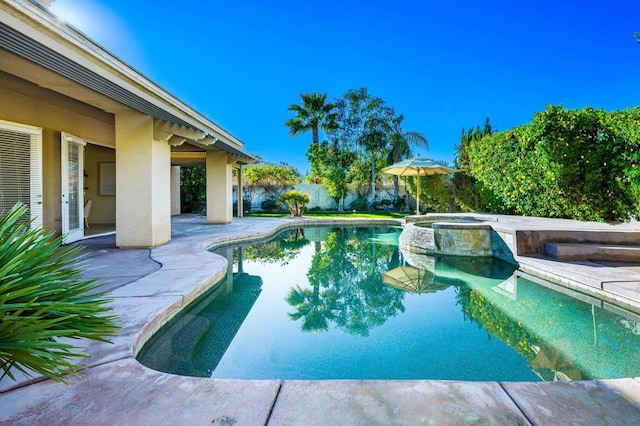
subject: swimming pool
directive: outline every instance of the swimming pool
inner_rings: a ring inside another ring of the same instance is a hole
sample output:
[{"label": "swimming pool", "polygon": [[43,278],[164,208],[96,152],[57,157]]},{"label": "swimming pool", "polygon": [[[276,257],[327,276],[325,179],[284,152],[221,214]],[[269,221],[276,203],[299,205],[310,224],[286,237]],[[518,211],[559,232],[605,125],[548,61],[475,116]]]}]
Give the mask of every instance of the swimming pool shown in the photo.
[{"label": "swimming pool", "polygon": [[161,371],[192,376],[249,379],[431,379],[522,381],[591,379],[639,376],[637,350],[640,346],[640,318],[625,311],[612,312],[597,301],[519,276],[514,265],[490,258],[437,257],[401,252],[396,244],[400,228],[307,228],[284,232],[270,242],[220,249],[216,252],[234,261],[234,275],[204,295],[155,335],[137,356],[143,364]]}]

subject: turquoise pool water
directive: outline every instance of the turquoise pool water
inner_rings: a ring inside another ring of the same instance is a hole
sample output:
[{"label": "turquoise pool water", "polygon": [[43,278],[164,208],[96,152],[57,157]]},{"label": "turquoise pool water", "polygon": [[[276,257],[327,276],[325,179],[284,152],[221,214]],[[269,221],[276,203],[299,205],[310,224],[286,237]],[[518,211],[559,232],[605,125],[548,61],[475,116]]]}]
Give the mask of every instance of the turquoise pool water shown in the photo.
[{"label": "turquoise pool water", "polygon": [[573,380],[639,376],[640,317],[611,307],[603,310],[602,303],[576,294],[570,295],[554,290],[552,284],[521,278],[511,264],[488,258],[434,257],[401,252],[396,244],[400,228],[308,228],[284,232],[270,242],[215,250],[234,262],[233,275],[203,296],[155,335],[137,356],[140,362],[159,371],[192,376],[245,379],[431,379],[512,381]]}]

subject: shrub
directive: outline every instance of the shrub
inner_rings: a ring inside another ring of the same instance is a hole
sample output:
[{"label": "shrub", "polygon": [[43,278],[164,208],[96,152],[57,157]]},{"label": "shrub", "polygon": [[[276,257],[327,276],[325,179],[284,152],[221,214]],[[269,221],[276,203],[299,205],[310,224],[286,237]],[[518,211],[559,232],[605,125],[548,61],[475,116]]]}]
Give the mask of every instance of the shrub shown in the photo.
[{"label": "shrub", "polygon": [[[251,211],[251,202],[249,199],[243,198],[243,213],[247,213]],[[233,201],[233,210],[236,215],[238,212],[238,205],[237,201]]]},{"label": "shrub", "polygon": [[404,210],[406,205],[405,196],[399,196],[393,200],[393,207],[396,211],[400,212]]},{"label": "shrub", "polygon": [[292,216],[297,217],[302,216],[304,212],[306,205],[310,202],[311,198],[309,194],[301,191],[296,190],[292,190],[280,196],[280,202],[284,204],[288,207],[290,211]]},{"label": "shrub", "polygon": [[456,148],[455,167],[460,171],[452,176],[451,181],[453,186],[452,193],[457,208],[465,212],[482,212],[488,210],[492,194],[488,191],[471,175],[469,161],[469,153],[472,142],[477,141],[492,134],[495,130],[487,117],[483,127],[478,126],[465,130],[463,129],[460,141]]},{"label": "shrub", "polygon": [[0,366],[2,377],[7,376],[15,380],[12,369],[30,375],[34,372],[63,383],[63,375],[76,372],[79,368],[71,359],[88,356],[66,339],[89,339],[108,343],[107,337],[116,335],[116,316],[105,315],[111,309],[105,306],[111,300],[104,298],[105,293],[89,293],[101,286],[93,280],[83,280],[81,271],[77,269],[80,246],[62,246],[62,236],[54,239],[52,233],[45,234],[42,229],[29,229],[29,222],[23,220],[27,212],[26,205],[17,204],[6,216],[0,219]]},{"label": "shrub", "polygon": [[[449,188],[450,177],[447,175],[433,175],[429,176],[420,176],[421,189],[420,196],[420,207],[421,211],[432,212],[446,212],[450,211],[452,197]],[[408,189],[408,193],[415,197],[417,190],[417,177],[413,176],[409,176],[406,180],[406,184]]]},{"label": "shrub", "polygon": [[265,198],[261,203],[261,208],[263,211],[270,212],[274,212],[279,210],[280,208],[278,203],[275,198]]},{"label": "shrub", "polygon": [[377,200],[372,202],[371,207],[372,210],[390,210],[392,203],[393,205],[392,201],[387,199],[382,199],[384,200]]},{"label": "shrub", "polygon": [[566,110],[561,106],[550,106],[544,111],[536,114],[531,123],[503,132],[496,133],[471,142],[468,150],[470,174],[477,180],[481,194],[491,210],[503,213],[603,221],[628,220],[638,216],[640,175],[636,170],[640,162],[640,107],[631,110],[608,112],[587,107],[579,110]]},{"label": "shrub", "polygon": [[360,197],[352,201],[349,207],[350,210],[363,211],[367,211],[367,203],[365,199]]}]

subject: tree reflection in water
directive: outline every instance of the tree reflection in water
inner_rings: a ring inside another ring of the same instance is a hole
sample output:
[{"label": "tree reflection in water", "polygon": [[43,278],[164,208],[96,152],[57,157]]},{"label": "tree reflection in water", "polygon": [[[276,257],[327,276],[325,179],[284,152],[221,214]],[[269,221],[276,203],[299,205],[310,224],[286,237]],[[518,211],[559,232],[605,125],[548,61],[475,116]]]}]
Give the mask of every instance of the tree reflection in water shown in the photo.
[{"label": "tree reflection in water", "polygon": [[[640,331],[638,316],[587,303],[565,290],[558,293],[550,283],[534,282],[514,272],[515,266],[492,258],[424,256],[398,250],[394,229],[307,228],[286,232],[268,242],[232,251],[238,268],[233,280],[221,283],[181,313],[148,342],[137,357],[149,367],[180,374],[234,378],[350,378],[373,379],[528,380],[568,380],[638,376],[637,353]],[[425,273],[406,277],[424,279],[450,288],[435,292],[410,294],[384,283],[383,274],[408,265]],[[218,253],[231,260],[231,246]]]},{"label": "tree reflection in water", "polygon": [[[396,244],[383,244],[375,241],[380,229],[361,229],[337,228],[331,230],[314,255],[307,276],[312,289],[304,289],[299,286],[291,288],[286,300],[296,311],[289,313],[291,319],[303,321],[301,327],[303,331],[327,331],[331,323],[350,334],[367,336],[371,328],[384,324],[388,318],[395,316],[399,312],[404,312],[403,300],[405,292],[385,285],[382,281],[382,272],[399,265],[398,248]],[[363,238],[368,234],[373,238]],[[396,231],[386,229],[387,233]]]},{"label": "tree reflection in water", "polygon": [[[266,263],[278,263],[281,265],[286,265],[300,253],[301,249],[310,242],[305,236],[304,229],[292,229],[294,230],[285,231],[279,234],[272,240],[268,242],[259,244],[252,244],[243,249],[242,260],[254,260]],[[235,259],[237,262],[239,259]]]}]

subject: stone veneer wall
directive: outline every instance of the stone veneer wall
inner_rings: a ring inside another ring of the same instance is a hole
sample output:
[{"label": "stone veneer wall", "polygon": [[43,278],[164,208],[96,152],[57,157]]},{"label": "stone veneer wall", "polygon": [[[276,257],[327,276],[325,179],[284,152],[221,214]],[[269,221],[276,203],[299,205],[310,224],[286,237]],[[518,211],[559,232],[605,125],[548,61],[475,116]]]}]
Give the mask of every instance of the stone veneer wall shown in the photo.
[{"label": "stone veneer wall", "polygon": [[445,223],[434,223],[433,227],[436,252],[440,254],[462,256],[468,256],[489,257],[493,256],[492,229],[489,224],[481,223]]},{"label": "stone veneer wall", "polygon": [[434,230],[431,228],[417,226],[412,223],[406,223],[399,237],[399,248],[412,253],[423,254],[436,254],[434,235]]},{"label": "stone veneer wall", "polygon": [[452,223],[442,222],[433,224],[432,228],[417,226],[412,223],[406,223],[399,238],[399,245],[401,249],[414,253],[425,254],[439,254],[459,256],[496,257],[511,262],[515,262],[513,251],[514,247],[514,238],[512,234],[500,231],[495,231],[489,223]]}]

